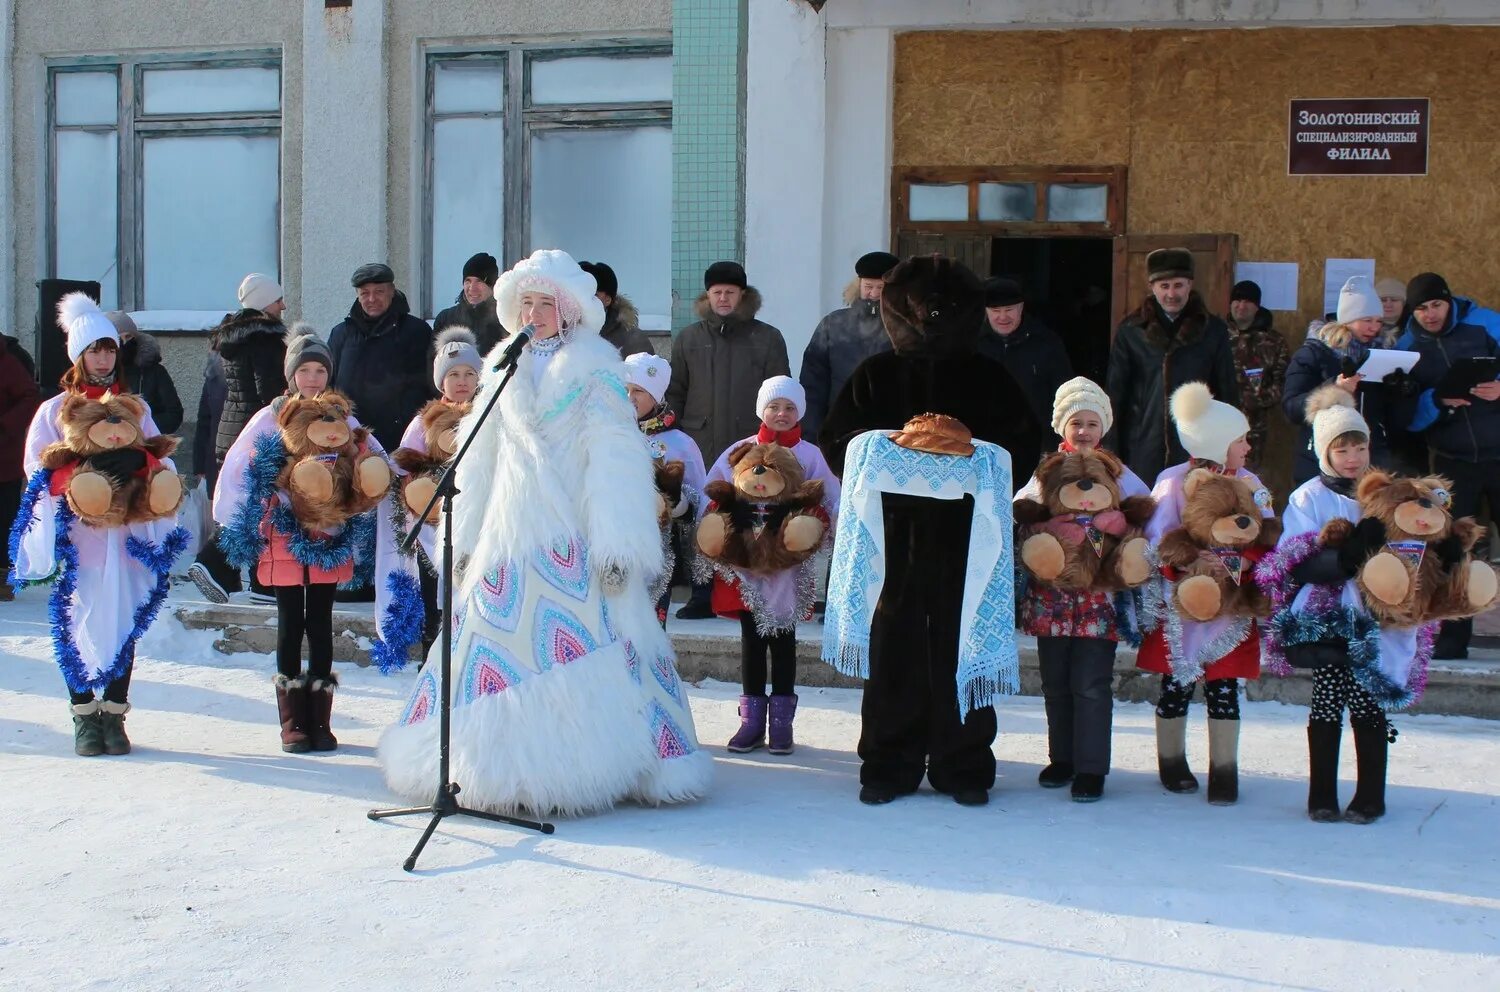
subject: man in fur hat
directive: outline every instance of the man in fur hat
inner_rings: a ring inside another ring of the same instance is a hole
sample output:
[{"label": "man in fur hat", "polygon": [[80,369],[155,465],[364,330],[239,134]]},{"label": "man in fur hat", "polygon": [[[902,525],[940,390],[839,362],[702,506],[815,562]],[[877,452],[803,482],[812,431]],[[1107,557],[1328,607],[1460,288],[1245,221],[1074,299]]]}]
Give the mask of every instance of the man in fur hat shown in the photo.
[{"label": "man in fur hat", "polygon": [[855,262],[855,278],[844,290],[845,306],[829,313],[818,324],[804,352],[799,378],[806,395],[806,407],[802,422],[804,438],[816,442],[819,428],[831,404],[859,364],[872,355],[889,351],[892,345],[880,318],[880,299],[884,276],[899,262],[895,255],[881,251],[866,253]]},{"label": "man in fur hat", "polygon": [[1106,442],[1141,479],[1154,480],[1165,467],[1187,460],[1169,417],[1166,398],[1190,380],[1205,382],[1216,399],[1238,407],[1240,396],[1228,328],[1222,320],[1210,314],[1194,286],[1192,254],[1185,248],[1156,249],[1147,256],[1147,277],[1151,292],[1141,305],[1121,322],[1113,341],[1105,384],[1115,413],[1115,426]]},{"label": "man in fur hat", "polygon": [[[888,494],[882,496],[886,568],[882,594],[875,608],[869,643],[869,675],[862,702],[861,801],[874,806],[915,791],[925,776],[933,787],[965,805],[984,805],[994,781],[995,761],[991,747],[997,729],[993,707],[974,708],[963,720],[956,687],[963,594],[974,503],[970,498],[952,501]],[[819,443],[836,475],[843,473],[847,445],[866,430],[899,430],[911,417],[932,412],[957,418],[979,439],[1003,446],[1011,454],[1013,479],[1028,479],[1038,462],[1041,432],[1022,391],[1002,364],[977,353],[979,336],[985,329],[983,288],[977,276],[955,260],[935,255],[910,258],[887,273],[881,299],[882,318],[894,351],[869,357],[851,376],[824,420]]]}]

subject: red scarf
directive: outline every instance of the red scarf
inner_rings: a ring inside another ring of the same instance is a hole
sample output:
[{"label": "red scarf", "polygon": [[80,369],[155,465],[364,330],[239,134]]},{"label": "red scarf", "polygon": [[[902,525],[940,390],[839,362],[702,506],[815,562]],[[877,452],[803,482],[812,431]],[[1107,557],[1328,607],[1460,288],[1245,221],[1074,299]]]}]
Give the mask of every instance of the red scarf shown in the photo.
[{"label": "red scarf", "polygon": [[757,442],[761,444],[769,444],[774,443],[786,448],[791,448],[801,442],[802,438],[800,423],[789,430],[778,432],[773,431],[763,422],[759,428],[757,435]]},{"label": "red scarf", "polygon": [[107,386],[100,386],[89,384],[84,384],[73,387],[73,391],[92,399],[97,400],[102,399],[107,392],[119,395],[125,392],[119,376]]}]

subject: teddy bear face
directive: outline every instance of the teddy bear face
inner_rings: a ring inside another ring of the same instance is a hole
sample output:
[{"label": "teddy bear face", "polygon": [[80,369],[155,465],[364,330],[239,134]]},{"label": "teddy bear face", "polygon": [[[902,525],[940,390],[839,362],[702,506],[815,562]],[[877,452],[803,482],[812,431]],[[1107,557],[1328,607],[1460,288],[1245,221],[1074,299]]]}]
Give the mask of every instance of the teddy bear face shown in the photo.
[{"label": "teddy bear face", "polygon": [[290,454],[303,454],[320,450],[331,451],[344,447],[352,438],[347,419],[350,414],[350,404],[341,394],[326,392],[315,398],[292,397],[286,402],[278,417],[278,424]]},{"label": "teddy bear face", "polygon": [[1038,476],[1049,511],[1055,516],[1069,514],[1093,514],[1118,507],[1122,498],[1118,485],[1119,464],[1112,456],[1093,451],[1050,454],[1038,470]]},{"label": "teddy bear face", "polygon": [[61,414],[65,437],[70,447],[77,453],[84,456],[140,445],[145,440],[140,425],[145,415],[145,407],[139,399],[129,394],[107,394],[101,399],[95,400],[81,394],[71,394],[64,404]]},{"label": "teddy bear face", "polygon": [[1196,541],[1207,546],[1226,547],[1240,547],[1250,545],[1260,536],[1263,524],[1261,511],[1248,484],[1237,478],[1199,469],[1189,472],[1183,484],[1185,503],[1181,522]]},{"label": "teddy bear face", "polygon": [[1440,540],[1451,532],[1452,522],[1448,481],[1439,477],[1415,478],[1396,478],[1379,471],[1370,471],[1361,479],[1356,495],[1365,516],[1379,518],[1385,526],[1388,540],[1414,540],[1428,542]]},{"label": "teddy bear face", "polygon": [[736,488],[752,500],[763,502],[773,500],[785,493],[795,492],[803,484],[803,474],[800,463],[792,452],[776,444],[746,444],[730,454],[728,462],[733,471],[733,482]]}]

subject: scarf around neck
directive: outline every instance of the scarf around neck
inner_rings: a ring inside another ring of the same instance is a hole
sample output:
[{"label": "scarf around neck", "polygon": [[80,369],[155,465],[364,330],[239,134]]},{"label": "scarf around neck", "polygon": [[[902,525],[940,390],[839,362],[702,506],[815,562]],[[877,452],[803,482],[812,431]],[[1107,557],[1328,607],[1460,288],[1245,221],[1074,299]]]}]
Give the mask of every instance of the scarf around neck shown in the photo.
[{"label": "scarf around neck", "polygon": [[802,434],[800,423],[789,430],[776,432],[763,423],[758,428],[757,442],[761,444],[769,444],[774,443],[786,448],[794,448],[802,439]]}]

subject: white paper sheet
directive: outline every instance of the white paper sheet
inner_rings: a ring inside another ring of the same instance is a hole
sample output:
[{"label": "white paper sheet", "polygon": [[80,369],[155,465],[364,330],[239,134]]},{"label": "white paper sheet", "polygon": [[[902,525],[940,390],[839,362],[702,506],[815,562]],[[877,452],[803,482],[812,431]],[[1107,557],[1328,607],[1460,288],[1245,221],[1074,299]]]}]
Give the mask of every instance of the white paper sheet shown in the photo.
[{"label": "white paper sheet", "polygon": [[1420,358],[1419,353],[1409,351],[1376,349],[1371,351],[1356,371],[1368,381],[1378,381],[1394,371],[1410,372]]},{"label": "white paper sheet", "polygon": [[1324,313],[1336,312],[1340,291],[1347,280],[1356,275],[1366,276],[1373,287],[1375,276],[1375,261],[1369,258],[1328,258],[1325,262]]},{"label": "white paper sheet", "polygon": [[1299,265],[1294,262],[1258,262],[1245,261],[1236,263],[1235,278],[1236,282],[1247,280],[1255,282],[1262,291],[1261,307],[1274,311],[1296,311],[1298,307],[1298,293]]}]

